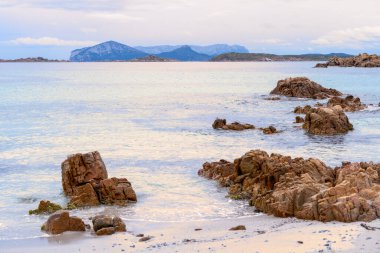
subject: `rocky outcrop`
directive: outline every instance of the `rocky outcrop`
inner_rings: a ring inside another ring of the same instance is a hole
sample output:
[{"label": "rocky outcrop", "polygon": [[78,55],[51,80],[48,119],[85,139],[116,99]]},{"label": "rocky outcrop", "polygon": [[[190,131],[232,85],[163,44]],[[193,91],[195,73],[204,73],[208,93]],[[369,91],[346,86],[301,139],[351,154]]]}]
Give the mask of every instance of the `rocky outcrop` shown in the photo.
[{"label": "rocky outcrop", "polygon": [[339,96],[343,94],[334,89],[328,89],[316,83],[305,77],[296,77],[294,78],[288,78],[283,80],[279,80],[275,89],[270,92],[270,94],[281,95],[291,97],[306,98],[319,99],[323,99],[328,98],[334,96]]},{"label": "rocky outcrop", "polygon": [[242,124],[238,122],[234,122],[228,125],[226,119],[221,119],[217,118],[212,125],[213,128],[215,129],[232,130],[236,131],[240,131],[248,129],[254,129],[255,127],[254,125],[248,124]]},{"label": "rocky outcrop", "polygon": [[50,234],[60,234],[67,231],[85,231],[85,225],[83,221],[79,218],[77,217],[70,217],[69,212],[67,211],[57,211],[49,217],[45,224],[40,228]]},{"label": "rocky outcrop", "polygon": [[220,160],[219,162],[215,162],[209,163],[207,162],[203,164],[203,169],[198,171],[198,175],[205,177],[209,179],[218,180],[221,185],[228,186],[228,182],[223,181],[229,176],[234,173],[234,164],[225,160]]},{"label": "rocky outcrop", "polygon": [[56,204],[47,200],[41,200],[37,209],[33,210],[29,210],[29,213],[30,215],[35,214],[39,215],[40,214],[51,214],[59,210],[64,209],[58,204]]},{"label": "rocky outcrop", "polygon": [[109,204],[126,205],[131,201],[137,201],[137,198],[130,182],[125,178],[108,178],[107,170],[99,152],[96,151],[85,154],[77,154],[69,156],[62,164],[62,182],[64,193],[71,197],[70,204],[73,207],[78,207],[93,206],[101,204]]},{"label": "rocky outcrop", "polygon": [[365,104],[361,103],[361,101],[359,97],[354,97],[351,95],[349,95],[344,98],[338,97],[333,97],[329,99],[327,103],[327,107],[333,107],[337,105],[339,105],[344,111],[349,112],[353,112],[363,110],[368,107]]},{"label": "rocky outcrop", "polygon": [[[366,163],[345,163],[340,167],[332,169],[319,160],[314,158],[305,159],[301,158],[294,158],[277,154],[268,155],[265,151],[257,150],[252,150],[234,161],[234,171],[226,170],[224,176],[217,177],[218,181],[229,188],[229,195],[233,197],[246,198],[260,211],[280,217],[296,217],[302,219],[328,221],[336,220],[344,222],[359,221],[370,221],[380,216],[380,164]],[[205,163],[198,175],[221,175],[219,163]]]},{"label": "rocky outcrop", "polygon": [[126,232],[126,226],[125,224],[120,217],[116,216],[112,217],[107,215],[98,215],[92,218],[93,228],[96,234],[100,236],[101,235],[110,235],[116,232]]},{"label": "rocky outcrop", "polygon": [[329,66],[348,67],[380,67],[380,58],[378,55],[374,55],[376,54],[371,55],[364,53],[365,54],[360,54],[357,56],[346,58],[333,57],[326,63],[319,63],[314,67],[321,67],[325,68]]},{"label": "rocky outcrop", "polygon": [[310,134],[321,135],[334,135],[338,134],[347,133],[348,131],[353,130],[353,125],[349,122],[348,118],[340,106],[335,106],[331,108],[327,108],[323,107],[321,108],[313,109],[306,114],[305,121],[302,127]]}]

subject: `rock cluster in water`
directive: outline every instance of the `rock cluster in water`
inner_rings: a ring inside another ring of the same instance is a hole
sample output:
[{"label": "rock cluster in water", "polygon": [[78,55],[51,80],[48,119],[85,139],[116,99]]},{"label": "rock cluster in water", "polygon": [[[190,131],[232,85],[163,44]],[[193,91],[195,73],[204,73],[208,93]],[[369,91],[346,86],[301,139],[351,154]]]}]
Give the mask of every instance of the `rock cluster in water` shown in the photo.
[{"label": "rock cluster in water", "polygon": [[318,135],[334,135],[339,134],[346,133],[351,130],[353,130],[353,125],[350,123],[348,118],[340,106],[335,106],[331,108],[322,107],[320,108],[313,108],[307,113],[303,123],[302,128],[306,130],[308,133]]},{"label": "rock cluster in water", "polygon": [[270,94],[287,96],[290,97],[306,98],[319,99],[323,99],[335,96],[339,96],[343,94],[334,89],[330,89],[326,88],[311,80],[305,77],[295,77],[293,78],[288,78],[283,80],[279,80],[277,84],[276,88],[271,91]]},{"label": "rock cluster in water", "polygon": [[107,169],[98,151],[82,154],[77,154],[69,156],[61,165],[62,173],[62,183],[64,192],[66,195],[71,197],[70,204],[76,207],[94,206],[101,204],[109,204],[126,205],[131,201],[137,201],[136,195],[129,181],[125,178],[108,178]]},{"label": "rock cluster in water", "polygon": [[380,67],[380,57],[374,54],[370,55],[365,53],[364,54],[360,54],[357,56],[346,58],[333,57],[326,63],[319,63],[314,67],[321,68],[326,68],[330,66],[347,67]]},{"label": "rock cluster in water", "polygon": [[290,157],[277,154],[268,155],[265,151],[257,150],[252,150],[231,163],[224,160],[210,163],[206,162],[198,174],[205,177],[219,181],[221,185],[229,187],[229,195],[233,198],[248,198],[252,204],[260,211],[280,217],[296,217],[301,219],[327,221],[335,220],[344,222],[363,221],[370,221],[380,217],[380,164],[368,163],[345,163],[340,167],[332,169],[319,160],[313,158],[307,159]]},{"label": "rock cluster in water", "polygon": [[236,131],[240,131],[248,129],[254,129],[255,127],[254,125],[241,123],[237,122],[234,122],[228,125],[226,119],[221,119],[217,118],[212,125],[213,128],[215,129],[232,130]]}]

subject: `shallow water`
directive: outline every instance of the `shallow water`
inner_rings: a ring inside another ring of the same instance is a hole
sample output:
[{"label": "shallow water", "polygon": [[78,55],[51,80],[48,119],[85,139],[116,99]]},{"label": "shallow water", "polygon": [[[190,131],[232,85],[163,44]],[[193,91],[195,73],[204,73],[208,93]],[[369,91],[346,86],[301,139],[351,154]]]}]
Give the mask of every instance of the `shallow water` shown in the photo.
[{"label": "shallow water", "polygon": [[[68,200],[62,195],[60,164],[68,154],[98,150],[101,154],[111,176],[126,177],[132,182],[138,196],[138,203],[123,208],[103,207],[73,211],[77,216],[88,217],[99,211],[116,212],[128,221],[172,222],[230,218],[246,216],[255,216],[253,208],[248,206],[245,201],[232,201],[226,198],[226,189],[216,187],[216,183],[197,176],[197,171],[205,161],[224,159],[231,160],[252,149],[260,149],[294,156],[317,157],[331,166],[339,165],[342,160],[380,162],[380,107],[372,106],[368,110],[347,114],[356,129],[348,134],[332,137],[318,137],[307,135],[293,123],[295,115],[291,112],[295,106],[315,103],[315,101],[293,99],[282,101],[267,101],[262,98],[274,88],[277,80],[291,76],[307,76],[323,85],[360,97],[363,102],[377,105],[380,101],[380,69],[340,68],[314,69],[314,62],[299,63],[31,63],[16,63],[0,64],[0,240],[44,236],[39,229],[48,216],[28,216],[28,210],[36,208],[40,199],[47,199],[63,204]],[[211,124],[216,117],[223,117],[230,121],[239,121],[251,123],[258,127],[265,127],[271,124],[284,131],[280,134],[267,136],[256,130],[240,132],[225,132],[212,130]]]}]

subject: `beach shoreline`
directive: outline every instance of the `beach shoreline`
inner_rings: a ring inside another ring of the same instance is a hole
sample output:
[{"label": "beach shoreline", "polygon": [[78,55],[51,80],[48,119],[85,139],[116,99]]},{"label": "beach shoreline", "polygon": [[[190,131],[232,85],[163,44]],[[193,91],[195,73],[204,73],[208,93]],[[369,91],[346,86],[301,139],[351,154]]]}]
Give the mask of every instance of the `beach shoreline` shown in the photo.
[{"label": "beach shoreline", "polygon": [[[264,215],[253,217],[199,221],[194,221],[173,223],[163,222],[157,223],[137,221],[127,221],[127,232],[119,233],[109,236],[98,237],[88,232],[70,232],[55,236],[16,240],[6,240],[0,241],[1,252],[12,253],[30,251],[63,253],[68,252],[189,252],[375,252],[380,250],[380,230],[369,231],[361,226],[361,222],[347,223],[334,222],[324,223],[316,221],[306,221],[293,218],[280,218]],[[238,225],[246,225],[246,230],[232,231],[228,229]],[[140,234],[152,237],[149,241],[140,242],[141,237],[136,236]],[[380,227],[380,220],[378,219],[367,224],[376,227]]]}]

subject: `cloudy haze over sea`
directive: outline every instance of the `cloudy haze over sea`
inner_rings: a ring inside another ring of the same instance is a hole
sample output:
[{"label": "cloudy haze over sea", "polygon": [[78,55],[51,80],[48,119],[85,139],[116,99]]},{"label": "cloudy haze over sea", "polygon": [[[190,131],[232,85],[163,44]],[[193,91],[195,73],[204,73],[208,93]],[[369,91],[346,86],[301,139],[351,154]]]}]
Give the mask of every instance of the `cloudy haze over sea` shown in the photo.
[{"label": "cloudy haze over sea", "polygon": [[380,5],[379,0],[322,0],[318,1],[308,0],[211,0],[207,1],[195,0],[115,0],[111,1],[101,0],[69,0],[65,1],[49,0],[0,0],[0,58],[12,58],[41,56],[51,58],[68,59],[71,50],[91,45],[112,39],[133,46],[141,45],[145,46],[165,44],[197,44],[202,45],[218,43],[240,44],[245,46],[252,52],[265,52],[282,54],[293,53],[319,53],[342,52],[354,54],[362,52],[364,47],[368,53],[380,53],[380,16],[378,12]]}]

